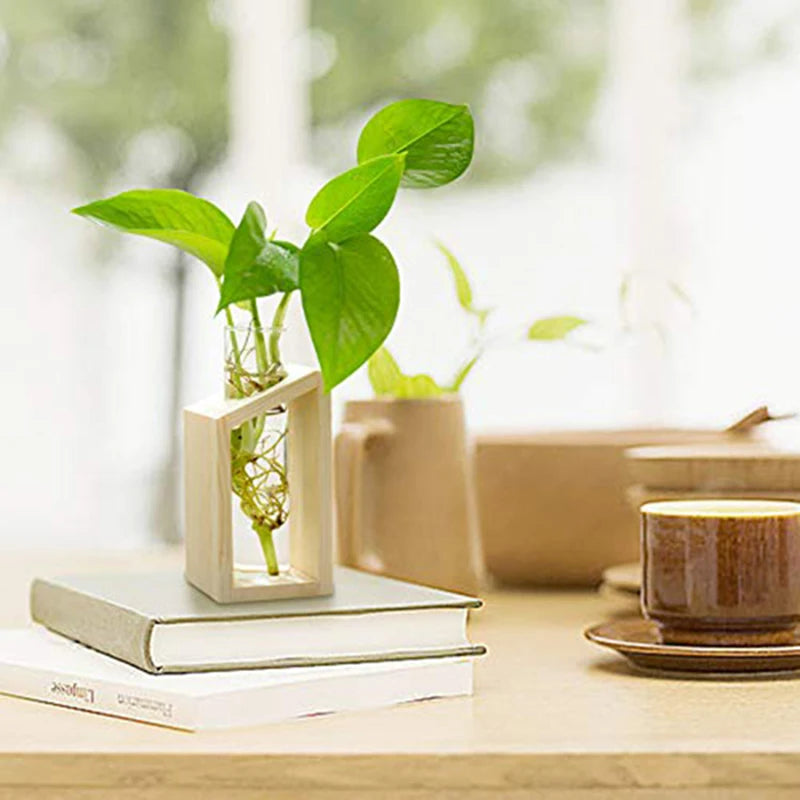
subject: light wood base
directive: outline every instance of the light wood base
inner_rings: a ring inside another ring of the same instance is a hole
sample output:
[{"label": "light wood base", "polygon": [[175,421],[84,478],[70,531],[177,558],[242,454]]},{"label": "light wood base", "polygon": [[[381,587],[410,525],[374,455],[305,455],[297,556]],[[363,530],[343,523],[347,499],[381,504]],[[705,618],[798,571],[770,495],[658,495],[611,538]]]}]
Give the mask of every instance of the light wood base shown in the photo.
[{"label": "light wood base", "polygon": [[[273,387],[243,399],[229,400],[215,396],[185,408],[183,412],[186,539],[185,546],[185,577],[193,585],[220,603],[229,603],[324,595],[333,592],[333,543],[332,452],[330,396],[324,392],[320,371],[299,365],[286,366],[287,376]],[[232,524],[231,451],[231,433],[243,423],[280,406],[288,408],[287,459],[288,463],[290,564],[271,580],[264,569],[262,581],[235,569]]]}]

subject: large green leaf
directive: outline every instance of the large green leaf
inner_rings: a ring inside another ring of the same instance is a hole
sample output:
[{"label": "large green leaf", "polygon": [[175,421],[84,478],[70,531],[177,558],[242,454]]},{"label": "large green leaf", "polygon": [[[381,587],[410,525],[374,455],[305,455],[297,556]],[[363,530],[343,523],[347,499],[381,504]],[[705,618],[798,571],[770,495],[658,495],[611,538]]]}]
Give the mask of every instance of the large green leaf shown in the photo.
[{"label": "large green leaf", "polygon": [[467,276],[460,263],[453,253],[446,246],[441,243],[437,242],[437,246],[440,251],[444,255],[454,280],[458,302],[465,311],[477,317],[482,325],[491,312],[491,309],[484,309],[478,308],[474,305],[472,289]]},{"label": "large green leaf", "polygon": [[471,163],[474,145],[474,122],[467,105],[454,105],[426,99],[407,99],[390,104],[378,112],[367,122],[360,136],[357,149],[358,161],[362,163],[381,155],[395,153],[406,153],[406,159],[402,185],[414,188],[428,188],[442,185],[457,179]]},{"label": "large green leaf", "polygon": [[383,342],[393,326],[399,303],[399,278],[397,268],[390,252],[376,237],[364,234],[337,244],[315,242],[307,245],[300,253],[300,287],[305,317],[320,364],[326,389],[330,390],[361,366]]},{"label": "large green leaf", "polygon": [[382,221],[393,204],[403,172],[404,155],[384,155],[360,165],[338,176],[323,186],[310,203],[306,215],[306,222],[314,231],[323,233],[326,239],[333,242],[339,242],[356,235],[370,232]]},{"label": "large green leaf", "polygon": [[390,396],[400,398],[421,398],[440,396],[444,391],[431,376],[425,374],[405,375],[400,369],[395,359],[386,348],[382,347],[368,360],[368,376],[373,390],[377,396]]},{"label": "large green leaf", "polygon": [[171,244],[203,261],[218,278],[222,276],[229,245],[234,232],[234,226],[226,215],[212,203],[179,190],[165,189],[129,191],[73,209],[73,213],[86,217],[124,232],[140,235]]},{"label": "large green leaf", "polygon": [[217,312],[234,303],[266,296],[279,292],[290,292],[298,288],[299,256],[297,247],[289,243],[268,240],[265,233],[266,219],[263,209],[258,203],[250,202],[232,238],[224,268],[224,277]]},{"label": "large green leaf", "polygon": [[559,340],[564,338],[570,333],[579,327],[587,324],[587,320],[573,316],[556,316],[536,320],[529,328],[527,334],[527,338],[531,340]]}]

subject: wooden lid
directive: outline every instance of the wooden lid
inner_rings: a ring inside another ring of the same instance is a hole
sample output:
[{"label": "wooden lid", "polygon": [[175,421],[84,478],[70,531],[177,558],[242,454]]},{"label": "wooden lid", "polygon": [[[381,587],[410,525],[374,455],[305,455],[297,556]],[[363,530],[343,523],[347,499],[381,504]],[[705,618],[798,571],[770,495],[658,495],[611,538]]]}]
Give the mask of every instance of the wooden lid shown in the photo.
[{"label": "wooden lid", "polygon": [[731,433],[727,431],[705,429],[656,428],[635,429],[550,430],[544,431],[493,433],[484,433],[476,435],[475,440],[478,448],[515,446],[532,447],[603,447],[630,448],[644,446],[713,443],[724,441],[748,441],[749,434]]},{"label": "wooden lid", "polygon": [[795,415],[773,415],[765,405],[750,412],[723,430],[711,429],[671,428],[639,428],[535,431],[524,433],[516,432],[479,434],[475,438],[479,449],[495,447],[521,446],[528,447],[605,447],[626,448],[691,444],[697,445],[723,443],[732,444],[753,442],[756,433],[765,422],[786,419]]},{"label": "wooden lid", "polygon": [[731,443],[726,444],[631,448],[625,452],[631,482],[649,488],[713,492],[759,491],[778,492],[800,490],[800,453],[773,449],[762,443]]}]

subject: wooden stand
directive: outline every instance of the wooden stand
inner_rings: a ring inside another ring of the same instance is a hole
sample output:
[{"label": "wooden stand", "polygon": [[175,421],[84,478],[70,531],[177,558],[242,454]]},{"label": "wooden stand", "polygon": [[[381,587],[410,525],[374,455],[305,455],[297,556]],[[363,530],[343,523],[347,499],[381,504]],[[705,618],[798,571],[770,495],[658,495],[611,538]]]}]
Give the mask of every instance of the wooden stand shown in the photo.
[{"label": "wooden stand", "polygon": [[[243,399],[230,400],[214,397],[185,408],[183,413],[186,538],[185,575],[189,582],[220,603],[227,603],[330,594],[333,590],[332,563],[331,413],[329,396],[324,392],[320,372],[306,367],[288,364],[286,378],[272,388]],[[288,407],[288,459],[290,563],[278,576],[236,570],[233,557],[231,466],[231,432],[243,423],[281,405]]]}]

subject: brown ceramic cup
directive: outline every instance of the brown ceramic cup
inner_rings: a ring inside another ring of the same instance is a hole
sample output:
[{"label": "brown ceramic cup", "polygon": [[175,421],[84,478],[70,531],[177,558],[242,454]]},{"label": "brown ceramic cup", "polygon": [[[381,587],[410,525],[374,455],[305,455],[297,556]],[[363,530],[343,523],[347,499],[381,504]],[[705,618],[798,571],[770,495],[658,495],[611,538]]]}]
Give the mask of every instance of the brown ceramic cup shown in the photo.
[{"label": "brown ceramic cup", "polygon": [[647,503],[641,507],[643,572],[642,605],[644,615],[658,624],[664,641],[668,643],[711,645],[760,645],[796,643],[796,628],[800,622],[800,503],[759,500],[686,500]]}]

